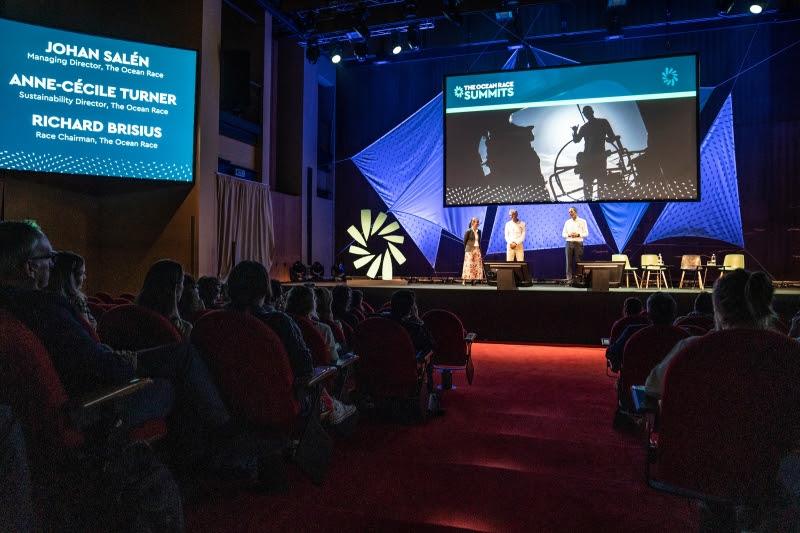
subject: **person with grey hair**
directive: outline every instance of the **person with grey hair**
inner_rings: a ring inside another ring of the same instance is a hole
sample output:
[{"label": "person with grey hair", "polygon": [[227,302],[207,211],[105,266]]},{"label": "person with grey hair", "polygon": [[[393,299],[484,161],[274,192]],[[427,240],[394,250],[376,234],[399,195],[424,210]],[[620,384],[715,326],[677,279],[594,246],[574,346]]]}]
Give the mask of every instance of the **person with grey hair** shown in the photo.
[{"label": "person with grey hair", "polygon": [[526,223],[518,219],[518,213],[516,209],[509,210],[509,220],[506,224],[504,229],[505,239],[507,243],[507,261],[524,261],[524,244],[526,228]]}]

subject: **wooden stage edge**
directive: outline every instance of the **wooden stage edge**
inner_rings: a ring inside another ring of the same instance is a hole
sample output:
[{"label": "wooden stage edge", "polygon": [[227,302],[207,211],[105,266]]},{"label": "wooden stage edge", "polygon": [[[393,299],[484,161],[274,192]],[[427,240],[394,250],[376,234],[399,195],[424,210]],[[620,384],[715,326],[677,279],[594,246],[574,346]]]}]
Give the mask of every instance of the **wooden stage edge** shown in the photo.
[{"label": "wooden stage edge", "polygon": [[[366,300],[376,308],[388,300],[393,292],[401,288],[415,290],[418,306],[421,313],[431,309],[442,308],[456,313],[462,320],[466,329],[477,333],[479,340],[552,344],[598,345],[601,337],[608,337],[612,323],[621,316],[622,304],[627,297],[638,296],[645,302],[647,295],[659,289],[613,288],[606,292],[593,292],[586,289],[550,284],[538,284],[513,291],[499,291],[493,286],[432,283],[407,283],[403,280],[391,281],[354,279],[348,281],[348,285],[363,292]],[[783,321],[788,323],[800,306],[800,288],[776,288],[774,306]],[[679,289],[671,288],[662,290],[671,294],[676,299],[678,316],[690,312],[699,289]],[[317,282],[319,286],[335,286],[330,282]]]}]

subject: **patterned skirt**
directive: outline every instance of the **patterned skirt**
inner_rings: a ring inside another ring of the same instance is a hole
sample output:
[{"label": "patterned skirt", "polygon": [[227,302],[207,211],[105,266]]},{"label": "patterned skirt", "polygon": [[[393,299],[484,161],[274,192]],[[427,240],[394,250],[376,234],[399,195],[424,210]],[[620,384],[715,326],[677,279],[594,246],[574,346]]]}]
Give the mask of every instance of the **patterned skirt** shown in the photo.
[{"label": "patterned skirt", "polygon": [[475,247],[472,252],[465,252],[462,274],[462,279],[466,280],[483,279],[484,275],[483,270],[482,256],[479,248]]}]

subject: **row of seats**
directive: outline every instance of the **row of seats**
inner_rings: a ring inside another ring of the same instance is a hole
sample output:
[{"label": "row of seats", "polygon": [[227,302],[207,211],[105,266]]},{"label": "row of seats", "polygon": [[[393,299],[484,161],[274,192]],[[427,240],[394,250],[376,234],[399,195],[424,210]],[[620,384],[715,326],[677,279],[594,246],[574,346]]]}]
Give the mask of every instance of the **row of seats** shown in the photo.
[{"label": "row of seats", "polygon": [[[662,285],[666,288],[670,286],[667,276],[668,268],[661,259],[661,254],[642,254],[640,260],[640,268],[632,266],[627,254],[613,254],[611,261],[625,262],[624,272],[626,287],[630,287],[630,277],[633,277],[636,288],[650,288],[651,275],[655,273],[655,285],[660,289]],[[700,290],[704,290],[707,279],[707,274],[709,267],[715,267],[722,277],[727,272],[745,268],[745,259],[743,254],[726,254],[722,264],[707,263],[704,267],[701,255],[682,255],[680,264],[681,276],[679,283],[679,288],[683,287],[685,281],[693,281],[692,276],[697,275],[696,285]],[[641,279],[638,271],[642,270]],[[687,272],[690,276],[688,280],[686,276]]]},{"label": "row of seats", "polygon": [[[787,336],[786,324],[772,318],[763,323],[756,319],[751,326],[730,322],[727,316],[743,317],[741,307],[745,306],[751,314],[757,306],[740,297],[716,304],[723,308],[715,310],[722,329],[715,328],[715,318],[709,314],[696,312],[669,323],[650,323],[647,312],[629,314],[616,322],[610,337],[625,343],[617,381],[618,412],[615,416],[615,427],[645,428],[647,453],[645,468],[646,479],[653,488],[701,501],[711,522],[733,528],[738,518],[732,509],[742,506],[751,513],[750,520],[767,521],[763,511],[781,500],[778,478],[778,468],[800,441],[800,342]],[[656,367],[665,367],[661,389],[656,392],[645,385]],[[763,311],[770,318],[771,288]],[[733,313],[726,306],[739,307]],[[638,424],[622,424],[627,420]]]}]

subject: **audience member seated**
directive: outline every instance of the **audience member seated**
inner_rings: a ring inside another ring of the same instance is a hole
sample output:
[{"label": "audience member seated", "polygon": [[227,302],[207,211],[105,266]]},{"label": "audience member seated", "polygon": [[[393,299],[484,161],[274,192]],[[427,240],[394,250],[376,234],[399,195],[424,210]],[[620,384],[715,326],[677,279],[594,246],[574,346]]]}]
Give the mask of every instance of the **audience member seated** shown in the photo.
[{"label": "audience member seated", "polygon": [[276,310],[283,311],[285,308],[285,294],[283,290],[283,284],[278,280],[271,278],[269,282],[272,294],[268,295],[267,303],[271,304]]},{"label": "audience member seated", "polygon": [[174,261],[165,259],[158,261],[151,266],[147,273],[141,290],[137,299],[137,304],[153,311],[165,317],[178,331],[185,340],[190,337],[192,325],[181,317],[178,307],[178,303],[183,293],[184,274],[182,266]]},{"label": "audience member seated", "polygon": [[[671,325],[674,319],[676,310],[676,302],[669,294],[661,292],[657,292],[650,295],[647,300],[647,311],[650,322],[654,325]],[[612,371],[618,372],[623,362],[623,356],[625,344],[632,335],[643,328],[649,325],[647,322],[630,324],[625,328],[616,341],[607,348],[606,355],[608,364]]]},{"label": "audience member seated", "polygon": [[316,313],[318,320],[330,327],[336,341],[340,346],[341,349],[346,351],[347,344],[344,332],[340,321],[336,320],[333,315],[332,308],[332,295],[330,290],[325,287],[315,287],[314,290],[316,301]]},{"label": "audience member seated", "polygon": [[314,326],[322,336],[324,340],[332,362],[335,363],[339,360],[339,345],[335,338],[331,327],[320,321],[317,315],[316,308],[317,304],[314,289],[307,286],[295,286],[287,293],[286,304],[286,312],[293,315],[304,317],[311,321]]},{"label": "audience member seated", "polygon": [[410,336],[415,349],[418,354],[425,354],[433,349],[433,339],[430,333],[419,316],[415,298],[415,294],[412,290],[406,289],[401,289],[393,293],[391,297],[391,307],[389,311],[382,313],[382,315],[398,322],[406,329]]},{"label": "audience member seated", "polygon": [[80,255],[64,251],[56,253],[53,259],[53,266],[50,272],[50,278],[46,290],[58,294],[66,299],[78,315],[84,319],[93,329],[97,329],[97,321],[91,312],[85,295],[81,289],[86,278],[85,261]]},{"label": "audience member seated", "polygon": [[[382,313],[382,316],[400,323],[409,334],[418,358],[423,357],[433,350],[433,338],[419,315],[414,292],[408,289],[401,289],[393,293],[391,297],[391,307],[389,311]],[[439,394],[431,391],[429,409],[432,412],[439,414],[444,413],[439,407]],[[433,384],[433,364],[427,365],[428,380],[429,384]]]},{"label": "audience member seated", "polygon": [[334,317],[343,323],[348,325],[354,330],[357,328],[359,321],[358,317],[351,311],[352,293],[351,288],[346,285],[336,285],[332,291],[332,308]]},{"label": "audience member seated", "polygon": [[615,343],[627,326],[635,324],[645,324],[649,322],[647,315],[642,313],[643,309],[642,303],[640,299],[636,297],[629,297],[624,301],[623,308],[623,314],[621,318],[616,321],[612,326],[609,338],[610,345]]},{"label": "audience member seated", "polygon": [[[714,318],[717,330],[741,329],[772,330],[776,315],[772,308],[772,301],[774,290],[772,283],[764,272],[750,272],[740,268],[714,282],[713,297]],[[648,377],[645,385],[650,390],[660,395],[663,389],[664,377],[671,360],[686,346],[705,337],[690,337],[678,343],[659,365],[654,368]]]},{"label": "audience member seated", "polygon": [[267,300],[273,301],[272,283],[264,266],[258,262],[250,261],[242,261],[231,270],[227,282],[231,300],[226,309],[249,313],[260,319],[276,333],[286,348],[296,383],[304,387],[313,373],[313,358],[303,339],[302,334],[295,322],[285,313],[276,309],[272,303],[266,303]]},{"label": "audience member seated", "polygon": [[178,306],[179,315],[188,321],[194,321],[197,314],[205,309],[204,303],[200,297],[197,283],[192,276],[188,274],[184,274],[183,285],[183,289]]},{"label": "audience member seated", "polygon": [[222,285],[218,278],[211,276],[203,276],[198,279],[197,284],[199,298],[203,301],[205,309],[215,309],[220,307],[219,302],[222,297]]},{"label": "audience member seated", "polygon": [[[100,343],[88,333],[75,309],[62,296],[42,290],[48,285],[54,252],[46,235],[33,225],[25,222],[0,222],[0,307],[7,310],[28,327],[40,340],[48,352],[65,389],[70,397],[82,397],[105,386],[122,385],[137,377],[162,378],[169,381],[175,389],[181,411],[171,418],[184,429],[185,441],[177,445],[187,457],[198,458],[214,451],[212,442],[223,445],[236,430],[205,365],[190,344],[182,343],[136,352],[118,352]],[[130,420],[141,420],[143,411],[161,419],[169,414],[173,405],[171,395],[164,395],[162,388],[155,388],[155,396],[148,387],[131,396],[131,401],[122,403],[120,415]],[[230,459],[240,460],[235,452],[228,452]]]},{"label": "audience member seated", "polygon": [[707,331],[714,328],[714,311],[712,299],[712,293],[704,291],[697,295],[694,301],[693,310],[685,316],[679,317],[675,320],[675,326],[692,325],[702,327]]},{"label": "audience member seated", "polygon": [[356,316],[359,322],[363,321],[367,314],[363,305],[363,291],[355,289],[351,291],[351,300],[350,309]]},{"label": "audience member seated", "polygon": [[[322,336],[329,351],[331,360],[334,364],[339,358],[338,347],[330,327],[318,320],[316,316],[314,291],[310,286],[293,286],[286,296],[286,313],[308,319]],[[331,410],[331,423],[338,424],[356,412],[355,406],[345,404],[329,395],[327,389],[323,389],[321,399],[324,407]]]}]

